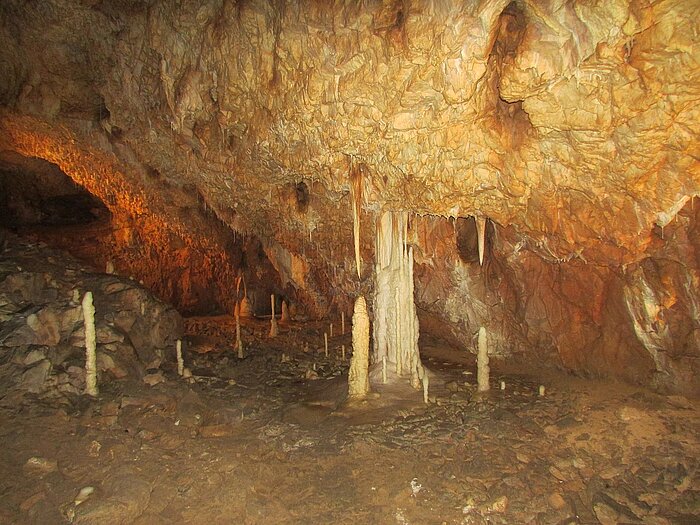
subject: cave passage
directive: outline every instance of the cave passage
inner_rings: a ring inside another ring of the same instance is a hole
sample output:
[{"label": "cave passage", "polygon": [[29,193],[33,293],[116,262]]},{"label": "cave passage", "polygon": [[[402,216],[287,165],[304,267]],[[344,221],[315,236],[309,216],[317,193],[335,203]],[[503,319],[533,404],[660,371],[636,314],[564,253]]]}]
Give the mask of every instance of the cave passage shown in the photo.
[{"label": "cave passage", "polygon": [[182,524],[642,524],[700,524],[700,204],[700,12],[696,2],[478,1],[151,0],[142,1],[0,0],[0,473],[0,523],[153,525]]}]

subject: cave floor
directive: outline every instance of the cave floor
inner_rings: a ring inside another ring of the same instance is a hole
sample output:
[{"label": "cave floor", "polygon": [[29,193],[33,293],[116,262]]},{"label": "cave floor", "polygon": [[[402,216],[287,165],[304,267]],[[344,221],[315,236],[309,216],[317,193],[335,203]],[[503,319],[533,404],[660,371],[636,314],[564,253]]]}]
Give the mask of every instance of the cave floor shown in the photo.
[{"label": "cave floor", "polygon": [[[457,360],[438,340],[421,341],[423,360],[432,373],[431,404],[422,404],[422,392],[402,392],[379,385],[379,395],[352,407],[341,405],[348,363],[340,358],[340,344],[350,345],[349,335],[331,338],[329,357],[324,356],[321,324],[282,324],[280,338],[266,339],[267,322],[250,320],[244,324],[245,358],[239,361],[231,348],[233,322],[224,317],[189,319],[186,364],[195,376],[191,383],[178,379],[173,363],[165,366],[165,380],[151,387],[141,383],[113,381],[102,384],[99,398],[26,398],[22,405],[0,406],[0,523],[171,524],[306,524],[436,524],[597,523],[694,524],[700,522],[700,488],[697,483],[699,418],[696,401],[677,396],[665,396],[614,383],[582,379],[543,370],[523,374],[494,362],[491,393],[474,396],[474,364],[468,354]],[[539,384],[545,385],[546,395],[538,396]]]}]

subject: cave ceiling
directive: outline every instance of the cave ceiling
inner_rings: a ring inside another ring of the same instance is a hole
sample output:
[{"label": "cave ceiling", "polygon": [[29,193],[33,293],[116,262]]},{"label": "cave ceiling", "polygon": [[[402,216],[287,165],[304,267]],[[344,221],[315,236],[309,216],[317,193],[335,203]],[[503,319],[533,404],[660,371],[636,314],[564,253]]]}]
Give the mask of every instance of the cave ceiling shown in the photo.
[{"label": "cave ceiling", "polygon": [[[0,5],[1,149],[49,159],[71,174],[95,193],[113,193],[115,205],[155,214],[181,230],[205,228],[185,212],[196,192],[219,221],[236,231],[252,233],[316,264],[340,264],[353,277],[351,174],[362,177],[362,257],[371,258],[373,218],[379,210],[404,210],[420,215],[485,217],[514,231],[527,248],[551,260],[579,259],[602,265],[624,265],[640,259],[656,228],[664,228],[687,201],[700,192],[700,66],[700,4],[696,1],[514,1],[423,2],[213,1],[72,1],[22,2],[9,0]],[[112,170],[90,169],[91,160]]]}]

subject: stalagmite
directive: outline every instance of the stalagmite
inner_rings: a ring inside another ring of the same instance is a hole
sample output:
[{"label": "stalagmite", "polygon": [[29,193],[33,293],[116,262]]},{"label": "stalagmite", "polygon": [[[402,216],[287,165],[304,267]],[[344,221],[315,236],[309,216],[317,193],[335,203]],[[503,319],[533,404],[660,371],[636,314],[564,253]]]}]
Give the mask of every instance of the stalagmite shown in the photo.
[{"label": "stalagmite", "polygon": [[233,310],[234,315],[234,319],[235,318],[240,316],[240,302],[237,301],[234,306],[234,312]]},{"label": "stalagmite", "polygon": [[183,376],[184,368],[184,362],[182,354],[182,343],[179,338],[176,342],[176,351],[177,367],[177,371],[179,376]]},{"label": "stalagmite", "polygon": [[540,397],[543,397],[545,394],[545,389],[544,385],[540,385],[539,387],[539,391],[538,392]]},{"label": "stalagmite", "polygon": [[354,250],[356,266],[358,278],[361,278],[360,236],[360,216],[362,200],[362,167],[351,165],[350,175],[351,181],[353,223],[353,230]]},{"label": "stalagmite", "polygon": [[252,307],[248,298],[244,296],[240,303],[239,313],[240,317],[244,319],[253,317]]},{"label": "stalagmite", "polygon": [[486,329],[482,326],[479,330],[478,335],[477,373],[478,392],[483,392],[488,391],[490,387],[489,382],[489,375],[490,371],[489,366],[489,361]]},{"label": "stalagmite", "polygon": [[480,265],[483,265],[484,254],[485,242],[485,235],[486,219],[483,217],[477,217],[476,220],[478,240],[478,252]]},{"label": "stalagmite", "polygon": [[500,388],[503,392],[506,388],[506,384],[505,381],[500,381]]},{"label": "stalagmite", "polygon": [[324,333],[324,351],[325,357],[328,357],[328,334],[326,333]]},{"label": "stalagmite", "polygon": [[330,323],[329,328],[329,337],[332,338],[333,338],[333,323]]},{"label": "stalagmite", "polygon": [[281,311],[281,315],[280,320],[283,322],[288,322],[290,319],[289,311],[288,306],[286,301],[282,301]]},{"label": "stalagmite", "polygon": [[341,312],[341,335],[344,335],[345,333],[345,313],[343,312]]},{"label": "stalagmite", "polygon": [[414,298],[413,267],[413,248],[407,246],[408,228],[408,215],[404,212],[387,212],[382,215],[377,224],[375,277],[376,281],[374,300],[374,362],[383,362],[384,357],[396,372],[397,377],[407,377],[414,388],[419,389],[420,383],[418,371],[421,366],[418,344],[419,327]]},{"label": "stalagmite", "polygon": [[247,296],[247,285],[244,278],[242,278],[243,285],[244,289],[244,296],[240,303],[239,313],[241,318],[245,318],[245,319],[253,317],[252,305],[251,305],[250,301]]},{"label": "stalagmite", "polygon": [[108,260],[106,264],[106,266],[105,273],[110,274],[114,274],[115,272],[115,268],[113,262],[110,260]]},{"label": "stalagmite", "polygon": [[341,355],[342,361],[345,361],[346,357],[346,354],[345,345],[342,345],[341,348]]},{"label": "stalagmite", "polygon": [[86,363],[85,362],[86,382],[85,393],[93,397],[98,395],[97,379],[96,352],[96,342],[95,321],[94,317],[95,311],[92,292],[88,291],[84,296],[82,303],[82,307],[84,319],[85,333]]},{"label": "stalagmite", "polygon": [[243,351],[243,344],[241,338],[240,320],[240,316],[236,314],[235,318],[236,328],[236,339],[237,357],[242,360],[244,356]]},{"label": "stalagmite", "polygon": [[275,311],[275,298],[274,294],[271,294],[271,311],[272,313],[271,318],[271,322],[269,336],[271,338],[275,338],[278,334],[278,328],[276,320]]},{"label": "stalagmite", "polygon": [[366,302],[363,296],[359,296],[354,305],[352,336],[353,346],[353,353],[350,366],[348,380],[348,393],[350,398],[364,398],[369,391],[369,334],[370,324],[367,309]]},{"label": "stalagmite", "polygon": [[422,379],[423,393],[424,403],[427,404],[429,403],[429,379],[427,374],[425,374]]}]

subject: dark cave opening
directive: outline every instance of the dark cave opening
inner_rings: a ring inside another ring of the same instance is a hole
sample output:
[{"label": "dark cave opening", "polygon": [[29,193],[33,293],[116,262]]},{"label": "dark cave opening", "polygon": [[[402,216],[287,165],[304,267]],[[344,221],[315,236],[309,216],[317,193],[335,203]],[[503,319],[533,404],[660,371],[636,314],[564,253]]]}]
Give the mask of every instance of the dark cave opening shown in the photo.
[{"label": "dark cave opening", "polygon": [[111,214],[104,203],[70,178],[56,165],[43,159],[26,157],[13,152],[5,151],[0,154],[0,226],[11,229],[30,229],[34,227],[58,227],[89,224],[99,222],[109,222]]}]

